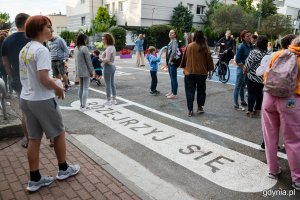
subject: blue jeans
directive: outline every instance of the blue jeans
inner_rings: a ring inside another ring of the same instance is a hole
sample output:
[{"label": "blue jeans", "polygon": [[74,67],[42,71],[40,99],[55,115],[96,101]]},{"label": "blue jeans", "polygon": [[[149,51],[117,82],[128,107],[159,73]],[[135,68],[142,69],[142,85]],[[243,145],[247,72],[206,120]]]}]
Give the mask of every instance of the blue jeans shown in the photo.
[{"label": "blue jeans", "polygon": [[242,69],[239,67],[237,67],[237,74],[235,87],[234,92],[234,103],[235,105],[239,105],[238,100],[238,96],[240,93],[240,97],[241,101],[244,101],[244,94],[245,82],[245,78],[246,78],[244,74]]},{"label": "blue jeans", "polygon": [[169,64],[168,67],[168,71],[170,76],[171,82],[171,90],[174,95],[177,95],[178,84],[177,77],[177,67],[173,66],[175,65]]}]

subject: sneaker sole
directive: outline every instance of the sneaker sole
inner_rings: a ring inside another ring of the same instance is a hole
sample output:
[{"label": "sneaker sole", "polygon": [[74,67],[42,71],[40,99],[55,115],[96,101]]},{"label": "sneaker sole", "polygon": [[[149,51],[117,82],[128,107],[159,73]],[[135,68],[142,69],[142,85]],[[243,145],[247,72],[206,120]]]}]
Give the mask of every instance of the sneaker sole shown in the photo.
[{"label": "sneaker sole", "polygon": [[54,180],[48,183],[44,183],[46,184],[41,185],[38,187],[28,188],[30,187],[25,188],[28,190],[26,191],[33,192],[34,192],[38,190],[42,187],[48,186],[49,185],[53,183],[54,181]]},{"label": "sneaker sole", "polygon": [[56,179],[60,180],[64,180],[68,178],[77,174],[78,174],[79,170],[80,172],[80,167],[79,165],[79,169],[73,173],[69,175],[66,175],[59,177],[57,174]]}]

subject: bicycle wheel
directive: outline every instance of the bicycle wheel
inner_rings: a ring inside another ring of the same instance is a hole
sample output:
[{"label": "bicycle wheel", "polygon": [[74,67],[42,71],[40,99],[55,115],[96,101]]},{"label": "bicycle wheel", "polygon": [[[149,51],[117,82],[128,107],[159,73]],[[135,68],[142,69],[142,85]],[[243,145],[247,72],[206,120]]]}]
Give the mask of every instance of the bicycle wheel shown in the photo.
[{"label": "bicycle wheel", "polygon": [[230,70],[228,66],[225,62],[221,62],[221,69],[222,73],[219,74],[219,81],[225,84],[226,83],[229,81],[230,75]]}]

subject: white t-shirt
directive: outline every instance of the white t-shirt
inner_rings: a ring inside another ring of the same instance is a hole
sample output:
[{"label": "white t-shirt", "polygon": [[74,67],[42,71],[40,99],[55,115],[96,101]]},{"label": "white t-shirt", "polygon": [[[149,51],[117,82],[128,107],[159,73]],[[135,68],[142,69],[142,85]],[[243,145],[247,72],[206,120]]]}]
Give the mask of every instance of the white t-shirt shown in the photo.
[{"label": "white t-shirt", "polygon": [[22,85],[21,98],[26,100],[33,101],[38,101],[50,99],[55,97],[54,90],[50,90],[41,83],[38,77],[38,71],[42,70],[46,70],[51,71],[51,55],[48,49],[40,43],[36,41],[33,41],[26,44],[20,52],[19,57],[20,78]]}]

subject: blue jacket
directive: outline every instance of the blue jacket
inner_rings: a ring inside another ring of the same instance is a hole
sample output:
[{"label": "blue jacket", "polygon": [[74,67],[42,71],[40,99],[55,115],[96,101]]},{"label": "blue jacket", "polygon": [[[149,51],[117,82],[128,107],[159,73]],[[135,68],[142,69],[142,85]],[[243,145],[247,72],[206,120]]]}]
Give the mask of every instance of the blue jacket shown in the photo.
[{"label": "blue jacket", "polygon": [[236,57],[236,61],[237,65],[239,63],[245,64],[245,62],[247,58],[248,57],[251,50],[253,50],[253,46],[250,42],[250,47],[244,42],[242,42],[239,46],[237,50]]},{"label": "blue jacket", "polygon": [[160,58],[158,58],[155,56],[151,54],[148,54],[147,59],[149,61],[150,67],[150,71],[157,71],[158,67],[158,63],[160,62]]},{"label": "blue jacket", "polygon": [[135,42],[135,49],[133,50],[138,51],[143,51],[143,46],[144,40],[142,39],[137,39]]}]

